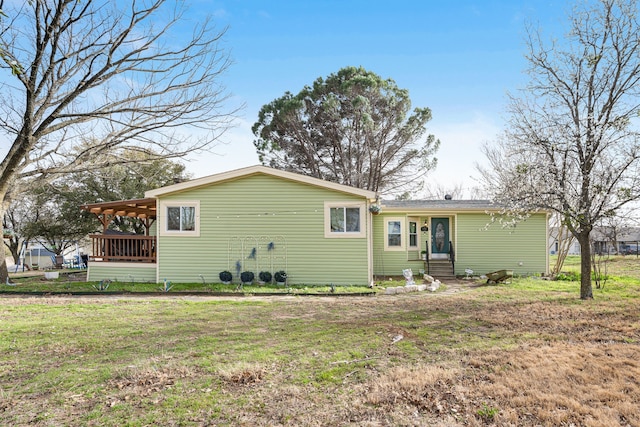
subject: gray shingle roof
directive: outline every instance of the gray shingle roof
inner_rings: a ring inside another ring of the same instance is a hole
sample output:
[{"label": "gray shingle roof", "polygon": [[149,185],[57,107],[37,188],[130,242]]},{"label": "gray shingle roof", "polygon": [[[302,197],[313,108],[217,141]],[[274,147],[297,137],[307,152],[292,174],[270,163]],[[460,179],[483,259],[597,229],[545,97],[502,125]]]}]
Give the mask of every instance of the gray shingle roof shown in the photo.
[{"label": "gray shingle roof", "polygon": [[494,210],[500,207],[488,200],[382,200],[381,204],[383,208],[414,209],[439,209],[462,210]]}]

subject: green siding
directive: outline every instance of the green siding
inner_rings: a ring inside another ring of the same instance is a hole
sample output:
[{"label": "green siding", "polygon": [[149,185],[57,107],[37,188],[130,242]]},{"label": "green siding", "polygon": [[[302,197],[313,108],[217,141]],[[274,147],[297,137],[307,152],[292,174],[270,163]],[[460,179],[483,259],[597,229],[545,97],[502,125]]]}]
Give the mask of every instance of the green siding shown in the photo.
[{"label": "green siding", "polygon": [[128,263],[131,265],[123,265],[124,263],[92,262],[90,260],[87,275],[87,281],[99,281],[107,279],[114,281],[127,282],[136,282],[140,283],[149,282],[156,282],[156,264]]},{"label": "green siding", "polygon": [[[493,224],[487,228],[486,226],[490,221],[490,216],[484,213],[471,213],[445,214],[426,212],[420,215],[413,213],[407,216],[420,218],[420,223],[432,217],[450,217],[450,239],[453,243],[456,253],[455,271],[457,275],[465,275],[465,269],[470,268],[479,275],[502,269],[512,270],[518,274],[546,273],[547,269],[546,214],[536,214],[511,229],[504,229],[498,224]],[[411,268],[416,275],[425,264],[420,260],[416,260],[415,251],[384,251],[384,244],[386,236],[384,218],[389,217],[404,217],[399,213],[390,213],[386,215],[373,216],[373,270],[375,276],[400,276],[403,269]],[[430,238],[430,233],[419,232],[420,250],[425,250],[425,241]],[[402,238],[407,238],[406,228]]]},{"label": "green siding", "polygon": [[477,214],[458,214],[457,218],[458,226],[456,245],[456,274],[464,274],[465,269],[470,268],[477,274],[484,274],[503,269],[512,270],[517,274],[547,273],[547,241],[546,214],[535,214],[525,221],[518,223],[515,228],[503,228],[497,223],[492,224],[487,228],[490,218],[487,214]]},{"label": "green siding", "polygon": [[[411,268],[414,274],[417,275],[421,269],[425,269],[425,265],[421,258],[420,251],[425,250],[426,240],[428,237],[428,233],[424,233],[419,230],[426,217],[419,215],[407,215],[393,213],[386,215],[382,214],[373,217],[373,270],[375,276],[401,276],[404,269]],[[418,231],[419,250],[385,251],[384,246],[386,237],[385,222],[385,218],[405,218],[403,225],[403,237],[406,246],[408,239],[407,218],[419,218]]]},{"label": "green siding", "polygon": [[[291,284],[368,284],[368,255],[366,238],[324,238],[324,201],[364,202],[364,198],[272,176],[259,174],[197,188],[161,197],[160,200],[200,201],[200,237],[174,236],[158,236],[158,280],[168,279],[175,283],[199,282],[203,276],[206,282],[219,282],[218,273],[227,269],[236,275],[236,262],[240,262],[243,270],[253,271],[257,277],[260,270],[272,271],[286,270]],[[271,242],[275,244],[273,250],[268,250]],[[360,226],[367,230],[366,222]],[[255,247],[255,259],[251,256]]]}]

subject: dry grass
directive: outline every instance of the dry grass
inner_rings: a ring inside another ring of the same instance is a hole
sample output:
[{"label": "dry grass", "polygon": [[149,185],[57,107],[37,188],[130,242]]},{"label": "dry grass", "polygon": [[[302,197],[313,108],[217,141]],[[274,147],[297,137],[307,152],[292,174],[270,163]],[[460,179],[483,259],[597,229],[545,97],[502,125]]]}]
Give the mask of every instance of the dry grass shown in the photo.
[{"label": "dry grass", "polygon": [[630,349],[628,345],[584,346],[562,343],[555,343],[548,346],[486,352],[467,356],[459,366],[450,368],[423,366],[410,369],[400,368],[380,376],[373,384],[366,398],[367,403],[385,407],[388,413],[401,423],[409,418],[412,408],[433,417],[432,423],[444,416],[447,425],[481,425],[485,423],[500,425],[597,426],[640,425],[638,410],[640,363],[633,360],[637,355],[637,349]]},{"label": "dry grass", "polygon": [[530,282],[476,288],[456,295],[407,294],[403,296],[367,298],[309,298],[213,300],[26,298],[0,298],[0,391],[0,424],[46,426],[68,425],[297,426],[640,426],[640,284],[616,290],[614,283],[596,294],[596,301],[579,301],[577,284]]}]

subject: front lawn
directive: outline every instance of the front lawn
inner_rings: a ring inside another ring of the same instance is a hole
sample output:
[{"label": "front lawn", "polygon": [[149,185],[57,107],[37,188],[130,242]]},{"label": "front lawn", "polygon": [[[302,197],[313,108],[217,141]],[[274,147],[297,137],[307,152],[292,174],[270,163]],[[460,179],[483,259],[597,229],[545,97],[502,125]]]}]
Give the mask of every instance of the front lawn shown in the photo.
[{"label": "front lawn", "polygon": [[[640,257],[637,255],[613,255],[609,256],[596,256],[596,261],[600,262],[603,266],[602,271],[606,271],[608,276],[617,277],[623,277],[632,278],[640,280]],[[579,255],[568,255],[565,260],[562,271],[580,273],[581,259]],[[556,257],[552,255],[550,263],[552,266],[555,262]]]},{"label": "front lawn", "polygon": [[578,282],[554,282],[524,277],[502,284],[481,286],[455,294],[416,293],[390,296],[337,298],[196,299],[116,296],[109,298],[30,297],[2,295],[0,305],[0,425],[145,426],[149,425],[216,426],[314,426],[337,425],[351,426],[614,425],[640,425],[640,311],[640,281],[611,281],[605,288],[594,290],[594,301],[580,301]]}]

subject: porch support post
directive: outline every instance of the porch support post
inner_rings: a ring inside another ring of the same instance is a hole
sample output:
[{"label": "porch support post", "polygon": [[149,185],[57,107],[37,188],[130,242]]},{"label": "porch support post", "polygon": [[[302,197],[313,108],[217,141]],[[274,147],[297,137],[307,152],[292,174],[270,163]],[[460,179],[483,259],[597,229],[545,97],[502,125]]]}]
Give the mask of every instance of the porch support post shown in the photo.
[{"label": "porch support post", "polygon": [[94,213],[103,226],[103,234],[105,234],[108,227],[115,217],[114,215],[103,213]]}]

